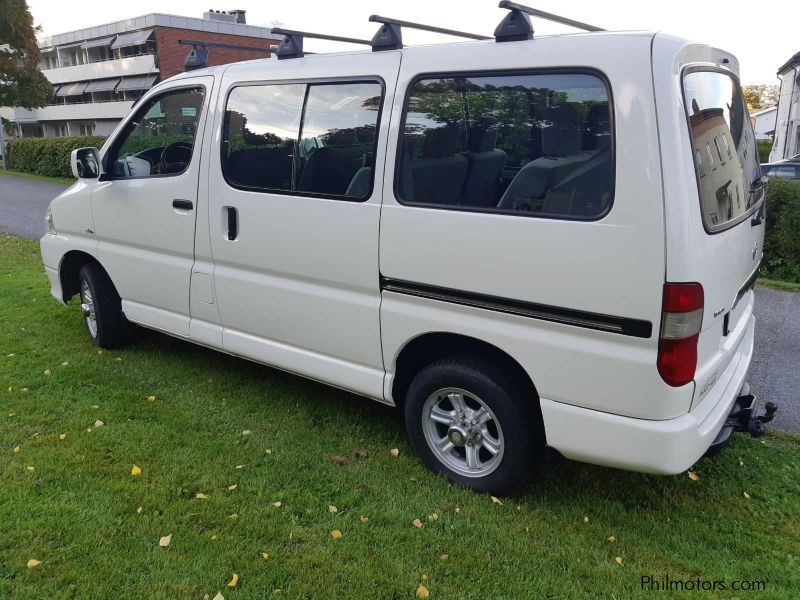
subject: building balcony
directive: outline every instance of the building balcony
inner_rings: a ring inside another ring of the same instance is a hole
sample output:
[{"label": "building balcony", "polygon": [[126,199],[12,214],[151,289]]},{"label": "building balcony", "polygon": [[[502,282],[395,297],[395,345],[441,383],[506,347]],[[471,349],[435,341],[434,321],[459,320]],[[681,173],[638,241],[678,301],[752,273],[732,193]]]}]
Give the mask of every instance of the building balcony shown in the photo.
[{"label": "building balcony", "polygon": [[1,108],[0,113],[5,118],[20,123],[30,122],[86,120],[123,119],[130,111],[134,101],[113,101],[109,102],[102,102],[56,105],[52,105],[36,109],[28,110],[20,108]]},{"label": "building balcony", "polygon": [[50,69],[41,71],[52,84],[60,84],[64,83],[133,75],[139,75],[160,72],[155,63],[155,56],[150,54],[129,57]]}]

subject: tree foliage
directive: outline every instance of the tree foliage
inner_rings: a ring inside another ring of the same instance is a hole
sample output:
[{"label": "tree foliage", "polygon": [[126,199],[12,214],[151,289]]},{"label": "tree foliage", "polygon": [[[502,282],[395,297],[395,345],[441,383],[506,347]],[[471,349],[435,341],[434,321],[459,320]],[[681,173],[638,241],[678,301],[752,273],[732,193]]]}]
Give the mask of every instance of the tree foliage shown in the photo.
[{"label": "tree foliage", "polygon": [[769,85],[761,83],[743,86],[742,91],[749,110],[757,110],[777,105],[778,101],[779,89],[777,85]]},{"label": "tree foliage", "polygon": [[26,108],[45,106],[51,98],[53,93],[51,85],[39,69],[40,54],[35,35],[38,29],[33,27],[33,19],[25,0],[0,0],[0,106],[18,106]]}]

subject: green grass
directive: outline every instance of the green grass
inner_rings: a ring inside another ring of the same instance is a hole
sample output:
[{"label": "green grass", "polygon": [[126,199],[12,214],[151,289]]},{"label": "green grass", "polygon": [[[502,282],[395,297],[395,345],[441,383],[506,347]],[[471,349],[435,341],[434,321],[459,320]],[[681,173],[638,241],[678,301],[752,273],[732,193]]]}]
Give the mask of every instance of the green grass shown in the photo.
[{"label": "green grass", "polygon": [[7,170],[0,170],[0,176],[5,175],[13,176],[59,184],[68,185],[72,185],[76,180],[72,178],[66,178],[45,176],[21,171]]},{"label": "green grass", "polygon": [[[124,350],[98,352],[89,342],[76,304],[61,308],[49,296],[36,243],[0,235],[0,454],[0,598],[202,598],[221,590],[226,598],[412,598],[423,583],[433,598],[627,598],[640,596],[640,576],[687,580],[766,580],[766,593],[744,595],[762,598],[794,598],[800,586],[800,437],[770,432],[763,441],[737,436],[728,450],[695,466],[700,478],[648,476],[569,462],[549,466],[522,494],[502,499],[503,504],[449,484],[425,470],[412,453],[399,420],[390,409],[334,389],[144,330]],[[742,596],[729,591],[723,594],[685,592],[687,598]],[[241,576],[236,590],[225,588],[233,572]],[[160,548],[159,537],[172,534],[171,546]],[[134,463],[143,469],[140,477],[130,475]],[[31,558],[42,561],[37,568],[25,568]],[[339,540],[329,535],[335,528],[344,533]]]},{"label": "green grass", "polygon": [[778,289],[790,291],[800,291],[800,283],[788,282],[789,281],[776,280],[765,278],[758,277],[757,284]]}]

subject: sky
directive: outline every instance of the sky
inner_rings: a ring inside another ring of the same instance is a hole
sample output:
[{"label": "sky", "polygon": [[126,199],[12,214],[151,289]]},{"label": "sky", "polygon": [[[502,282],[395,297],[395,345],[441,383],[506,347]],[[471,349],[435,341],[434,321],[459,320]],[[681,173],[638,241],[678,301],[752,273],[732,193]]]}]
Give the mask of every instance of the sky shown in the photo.
[{"label": "sky", "polygon": [[[206,0],[204,5],[192,0],[136,0],[132,2],[88,0],[69,2],[62,0],[28,0],[35,24],[42,26],[42,35],[50,35],[156,12],[198,17],[207,9],[246,9],[248,23],[269,27],[276,23],[285,28],[369,39],[378,27],[367,21],[370,14],[377,14],[491,36],[496,25],[508,11],[497,8],[497,0],[288,0],[273,2],[246,0],[225,0],[235,4],[219,4],[220,0]],[[528,5],[611,30],[656,30],[678,35],[727,50],[739,58],[741,69],[741,79],[744,84],[766,83],[777,84],[776,70],[800,49],[800,38],[797,34],[800,9],[795,0],[767,1],[762,4],[735,0],[663,0],[659,2],[596,0],[528,0]],[[408,45],[455,40],[447,36],[404,30],[404,42]],[[359,47],[330,42],[306,40],[305,49],[310,52],[336,51]],[[571,32],[570,28],[533,18],[535,35]]]}]

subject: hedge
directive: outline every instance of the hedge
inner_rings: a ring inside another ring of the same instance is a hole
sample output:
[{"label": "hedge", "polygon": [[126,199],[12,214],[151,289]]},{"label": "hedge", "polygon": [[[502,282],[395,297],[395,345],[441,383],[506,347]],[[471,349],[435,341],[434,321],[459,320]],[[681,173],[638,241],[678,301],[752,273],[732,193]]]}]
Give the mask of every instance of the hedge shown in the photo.
[{"label": "hedge", "polygon": [[773,142],[769,140],[757,140],[757,150],[760,163],[765,163],[769,162],[769,156],[772,149]]},{"label": "hedge", "polygon": [[800,181],[771,179],[768,183],[766,213],[766,232],[761,274],[772,279],[800,283]]},{"label": "hedge", "polygon": [[28,172],[40,175],[55,177],[71,178],[70,155],[73,149],[90,146],[101,147],[107,138],[99,136],[87,136],[83,137],[32,138],[14,139],[8,140],[8,167],[13,170]]}]

